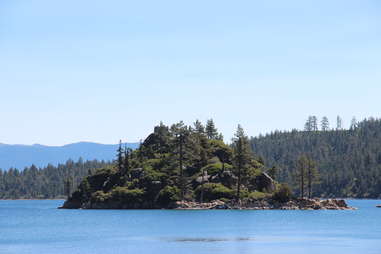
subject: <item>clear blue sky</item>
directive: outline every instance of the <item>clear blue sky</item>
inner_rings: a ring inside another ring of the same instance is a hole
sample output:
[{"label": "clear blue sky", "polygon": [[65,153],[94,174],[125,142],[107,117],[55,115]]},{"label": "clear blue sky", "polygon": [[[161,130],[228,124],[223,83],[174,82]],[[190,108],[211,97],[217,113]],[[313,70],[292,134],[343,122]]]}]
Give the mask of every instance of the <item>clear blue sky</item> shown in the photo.
[{"label": "clear blue sky", "polygon": [[121,138],[125,141],[137,141],[144,138],[160,120],[168,124],[181,120],[190,123],[197,119],[204,121],[212,117],[226,138],[230,138],[237,124],[241,123],[249,135],[256,135],[278,129],[302,128],[307,115],[328,116],[333,124],[336,114],[341,114],[347,126],[354,115],[359,119],[370,116],[379,117],[381,105],[381,0],[268,1],[221,1],[124,1],[68,0],[62,1],[40,0],[1,0],[0,8],[0,143],[11,143],[59,145],[79,141],[91,141],[114,144]]}]

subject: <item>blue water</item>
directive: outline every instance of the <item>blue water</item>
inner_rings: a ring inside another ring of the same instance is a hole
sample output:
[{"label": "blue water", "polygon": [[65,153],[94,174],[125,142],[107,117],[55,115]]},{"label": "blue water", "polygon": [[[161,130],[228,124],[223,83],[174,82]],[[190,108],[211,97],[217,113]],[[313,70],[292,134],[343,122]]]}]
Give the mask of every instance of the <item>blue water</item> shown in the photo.
[{"label": "blue water", "polygon": [[381,254],[381,209],[374,206],[381,201],[369,200],[349,200],[349,204],[360,209],[355,211],[232,211],[226,210],[214,211],[121,210],[60,210],[56,209],[63,201],[47,200],[45,201],[0,201],[0,253],[34,254],[55,253],[107,254],[130,253],[138,254],[153,253],[176,253],[187,254],[220,253],[253,253],[257,254],[286,253],[312,253]]}]

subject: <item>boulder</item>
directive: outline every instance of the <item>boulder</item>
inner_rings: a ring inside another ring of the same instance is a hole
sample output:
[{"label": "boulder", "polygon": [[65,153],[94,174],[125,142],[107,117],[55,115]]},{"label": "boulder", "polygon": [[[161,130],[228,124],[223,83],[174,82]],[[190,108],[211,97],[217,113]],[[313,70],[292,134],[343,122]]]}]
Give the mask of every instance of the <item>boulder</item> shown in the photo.
[{"label": "boulder", "polygon": [[275,183],[275,181],[266,173],[262,172],[260,175],[255,178],[255,183],[258,190],[262,192],[274,192],[276,188]]},{"label": "boulder", "polygon": [[229,170],[225,170],[221,172],[220,172],[217,174],[210,177],[210,182],[215,183],[220,183],[227,187],[231,187],[236,185],[237,178],[233,173],[233,172]]}]

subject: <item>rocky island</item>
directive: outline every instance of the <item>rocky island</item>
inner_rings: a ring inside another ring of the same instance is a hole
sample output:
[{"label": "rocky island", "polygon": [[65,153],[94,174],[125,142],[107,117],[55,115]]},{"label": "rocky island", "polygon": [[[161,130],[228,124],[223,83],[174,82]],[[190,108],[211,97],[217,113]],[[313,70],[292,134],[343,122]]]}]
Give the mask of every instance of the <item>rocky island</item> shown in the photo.
[{"label": "rocky island", "polygon": [[324,200],[305,198],[302,192],[301,198],[296,198],[292,193],[291,188],[274,180],[270,169],[266,168],[263,162],[251,151],[248,138],[239,125],[232,144],[225,144],[221,136],[210,119],[205,127],[197,120],[193,126],[187,126],[180,122],[169,127],[162,124],[154,128],[154,132],[134,151],[120,146],[117,152],[117,158],[114,164],[99,170],[83,179],[76,191],[68,193],[68,198],[61,208],[72,209],[250,209],[254,210],[275,209],[291,210],[300,209],[307,209],[311,210],[328,209],[342,210],[351,209],[344,200]]}]

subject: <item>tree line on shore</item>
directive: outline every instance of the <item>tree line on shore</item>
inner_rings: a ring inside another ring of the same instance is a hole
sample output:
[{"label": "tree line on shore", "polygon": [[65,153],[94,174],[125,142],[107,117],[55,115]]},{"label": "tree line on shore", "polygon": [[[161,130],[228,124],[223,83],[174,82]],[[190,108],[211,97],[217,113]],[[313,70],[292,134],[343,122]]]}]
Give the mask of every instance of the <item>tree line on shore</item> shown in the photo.
[{"label": "tree line on shore", "polygon": [[[211,172],[228,169],[232,170],[237,178],[237,183],[234,187],[234,196],[239,197],[242,191],[241,186],[245,185],[243,192],[247,195],[248,175],[248,162],[256,161],[257,173],[261,171],[266,172],[272,177],[279,182],[287,183],[297,196],[310,197],[339,197],[376,198],[380,196],[381,190],[381,141],[381,120],[371,118],[358,123],[354,118],[349,129],[344,129],[341,118],[337,117],[337,128],[331,129],[327,118],[323,116],[319,129],[317,116],[310,116],[307,120],[303,131],[275,132],[267,135],[249,139],[240,126],[231,144],[223,145],[223,135],[216,130],[213,120],[208,120],[205,126],[197,120],[193,126],[187,126],[180,122],[169,127],[162,124],[155,127],[154,133],[147,138],[140,148],[134,151],[120,146],[117,152],[117,156],[115,162],[83,161],[74,162],[70,160],[64,164],[56,166],[49,165],[43,168],[32,166],[23,170],[11,169],[4,171],[0,171],[0,198],[4,199],[15,198],[56,198],[63,197],[72,193],[86,176],[93,174],[99,169],[115,166],[121,171],[145,166],[147,160],[161,161],[166,164],[167,168],[178,168],[178,176],[168,174],[168,178],[177,178],[180,198],[184,198],[189,187],[189,178],[195,177],[193,173],[199,170],[198,176],[202,178]],[[205,196],[201,187],[200,196]]]},{"label": "tree line on shore", "polygon": [[38,168],[33,165],[22,170],[12,168],[5,171],[0,170],[0,199],[41,199],[64,198],[68,191],[73,191],[86,175],[94,173],[98,169],[110,164],[107,162],[94,160],[92,161],[84,161],[80,159],[75,162],[69,159],[66,163],[55,166],[51,165],[42,168]]},{"label": "tree line on shore", "polygon": [[[261,157],[265,164],[271,167],[276,173],[275,178],[290,185],[298,196],[306,189],[300,187],[301,178],[300,171],[301,165],[306,165],[303,174],[308,174],[308,160],[313,160],[312,167],[319,169],[319,174],[312,169],[312,182],[315,182],[314,195],[320,197],[342,197],[365,198],[381,198],[381,120],[373,118],[366,119],[360,122],[353,118],[348,129],[343,128],[341,117],[337,117],[337,128],[330,128],[328,119],[324,116],[319,129],[317,116],[309,116],[303,130],[282,131],[276,131],[264,136],[252,137],[250,141],[254,152],[257,156]],[[305,184],[309,184],[308,176],[303,176]]]}]

